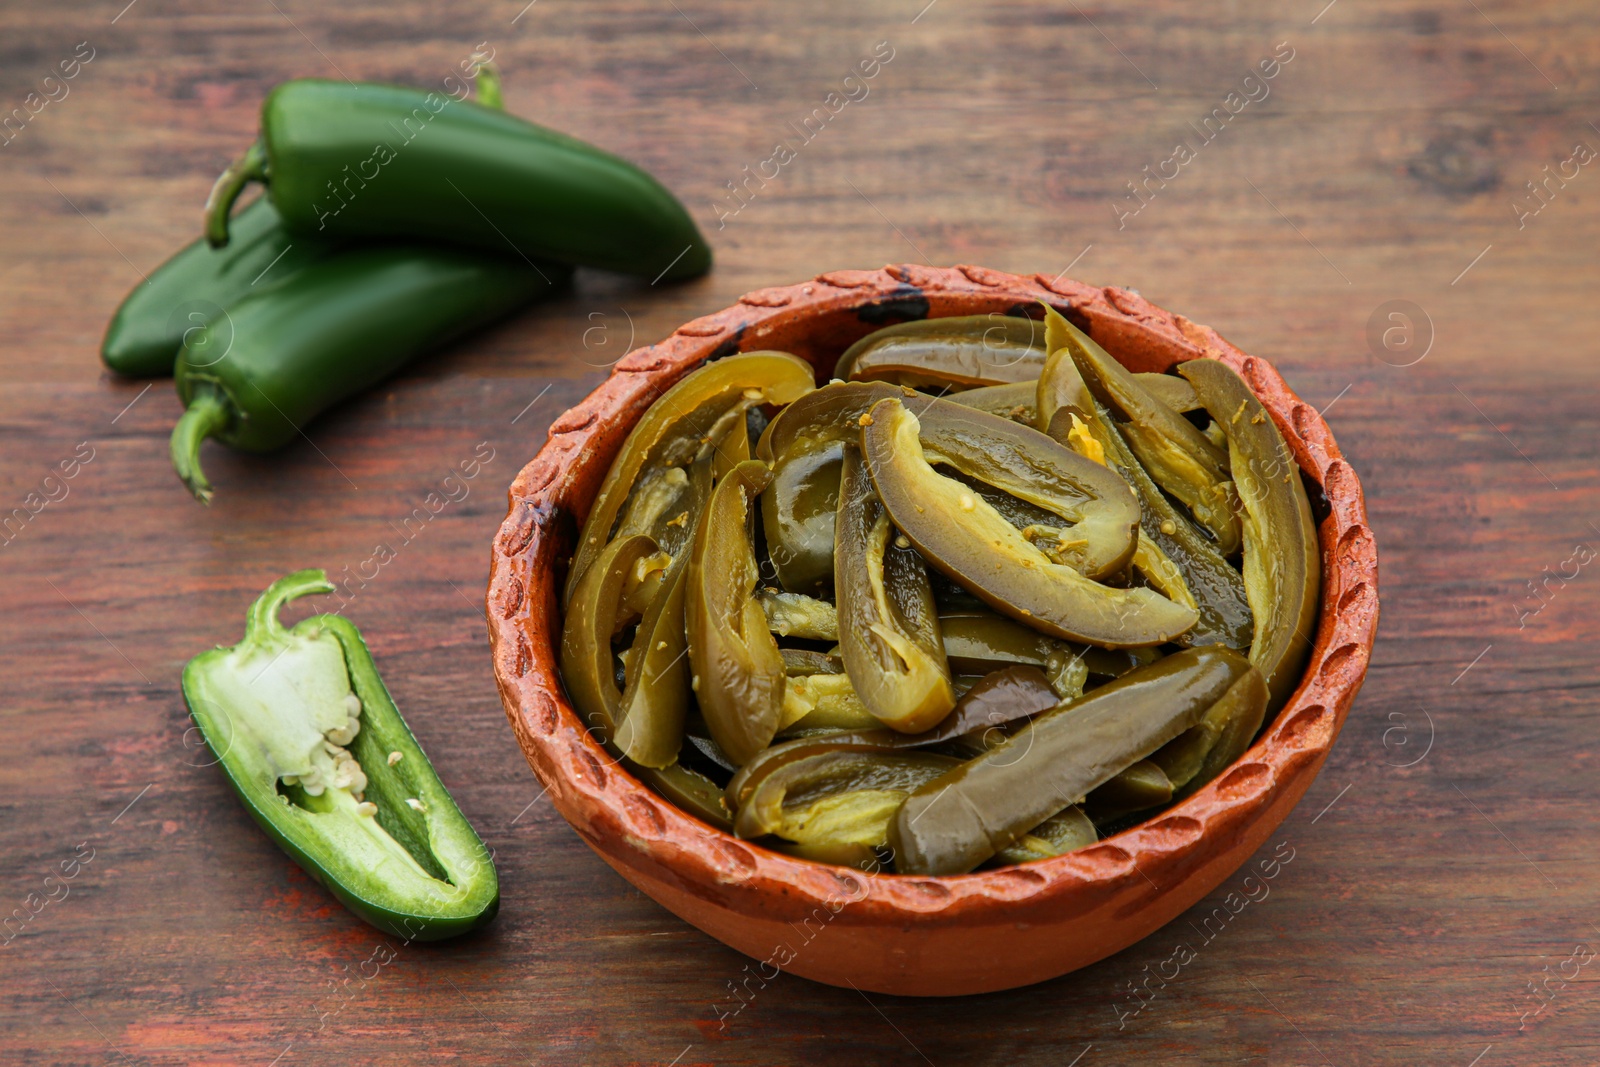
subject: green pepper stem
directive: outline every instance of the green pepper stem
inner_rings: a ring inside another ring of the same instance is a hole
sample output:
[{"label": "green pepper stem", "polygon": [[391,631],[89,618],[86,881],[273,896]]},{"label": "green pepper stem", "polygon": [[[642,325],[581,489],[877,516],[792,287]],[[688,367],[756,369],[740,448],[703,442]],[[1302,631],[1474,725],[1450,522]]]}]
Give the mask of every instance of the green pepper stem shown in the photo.
[{"label": "green pepper stem", "polygon": [[226,428],[232,417],[231,405],[217,389],[197,389],[184,413],[173,428],[169,443],[171,461],[178,476],[200,502],[208,504],[213,494],[212,489],[201,468],[199,455],[203,440],[216,435]]},{"label": "green pepper stem", "polygon": [[204,226],[207,240],[212,248],[225,247],[229,240],[229,220],[232,207],[247,185],[252,181],[265,182],[267,175],[267,158],[264,145],[257,140],[219,176],[209,195],[205,205]]},{"label": "green pepper stem", "polygon": [[278,619],[278,612],[285,603],[305,595],[335,592],[335,586],[327,579],[325,570],[314,568],[292,573],[276,581],[266,589],[250,608],[247,618],[245,640],[281,639],[287,634]]},{"label": "green pepper stem", "polygon": [[504,110],[501,81],[498,70],[491,64],[486,63],[479,67],[477,76],[476,95],[477,102],[483,106],[499,110]]}]

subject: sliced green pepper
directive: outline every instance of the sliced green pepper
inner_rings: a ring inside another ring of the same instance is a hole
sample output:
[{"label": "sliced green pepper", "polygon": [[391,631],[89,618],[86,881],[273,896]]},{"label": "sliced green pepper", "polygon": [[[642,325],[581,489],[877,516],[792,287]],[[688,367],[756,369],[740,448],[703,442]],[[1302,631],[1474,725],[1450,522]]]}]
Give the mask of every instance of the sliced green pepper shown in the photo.
[{"label": "sliced green pepper", "polygon": [[1266,675],[1274,710],[1285,703],[1299,682],[1315,631],[1321,573],[1317,531],[1297,463],[1270,415],[1240,377],[1219,360],[1199,359],[1182,364],[1179,372],[1192,383],[1211,416],[1226,431],[1232,467],[1243,507],[1243,582],[1255,620],[1250,659]]},{"label": "sliced green pepper", "polygon": [[1184,379],[1170,374],[1142,372],[1135,372],[1132,377],[1157,400],[1172,410],[1181,414],[1204,409],[1194,388]]},{"label": "sliced green pepper", "polygon": [[[1085,394],[1081,398],[1086,407],[1064,406],[1052,418],[1051,435],[1107,464],[1133,486],[1141,505],[1141,545],[1152,548],[1134,562],[1141,571],[1172,566],[1200,617],[1196,627],[1179,639],[1187,644],[1221,643],[1240,650],[1251,646],[1253,619],[1242,576],[1219,552],[1214,543],[1171,503],[1131,451],[1118,426],[1108,412]],[[1146,573],[1153,585],[1173,581],[1174,576]],[[1070,389],[1062,388],[1060,395],[1070,395]],[[1069,363],[1059,365],[1065,371],[1072,367]]]},{"label": "sliced green pepper", "polygon": [[956,701],[941,641],[936,607],[921,558],[904,542],[890,543],[895,535],[855,447],[846,446],[835,527],[834,579],[841,655],[854,688],[869,711],[887,726],[904,733],[918,733],[933,727],[950,712]]},{"label": "sliced green pepper", "polygon": [[880,726],[880,721],[868,710],[847,674],[822,673],[805,675],[785,673],[779,729],[786,735],[801,731],[807,732],[822,729],[838,731],[865,730]]},{"label": "sliced green pepper", "polygon": [[1173,786],[1173,799],[1180,800],[1196,791],[1223,771],[1243,754],[1259,732],[1269,700],[1269,694],[1264,677],[1259,670],[1253,668],[1242,676],[1206,714],[1201,722],[1151,755],[1150,761],[1160,767]]},{"label": "sliced green pepper", "polygon": [[1144,759],[1130,765],[1089,793],[1083,804],[1084,811],[1097,826],[1104,827],[1127,815],[1169,803],[1173,799],[1175,786],[1158,763],[1151,759]]},{"label": "sliced green pepper", "polygon": [[262,182],[291,232],[362,238],[405,237],[446,242],[502,254],[512,251],[565,263],[609,269],[653,279],[695,277],[711,268],[711,250],[680,202],[646,171],[590,145],[492,108],[441,93],[395,86],[306,79],[279,84],[262,103],[260,139],[219,178],[206,207],[206,233],[214,247],[228,244],[230,207],[248,182]]},{"label": "sliced green pepper", "polygon": [[995,314],[918,320],[885,327],[857,341],[839,358],[834,377],[845,380],[878,380],[917,388],[928,387],[940,391],[1028,381],[1037,378],[1045,357],[1043,327],[1038,321]]},{"label": "sliced green pepper", "polygon": [[942,640],[953,669],[965,673],[986,673],[1011,664],[1021,664],[1044,668],[1060,653],[1082,658],[1089,673],[1104,677],[1117,677],[1158,658],[1158,652],[1149,648],[1111,650],[1065,642],[981,608],[953,608],[940,611]]},{"label": "sliced green pepper", "polygon": [[932,564],[1000,611],[1050,634],[1113,648],[1157,645],[1171,640],[1195,625],[1197,613],[1145,589],[1115,589],[1095,583],[1073,568],[1051,559],[962,484],[939,474],[925,460],[916,417],[895,398],[875,404],[862,431],[862,454],[882,502],[897,526]]},{"label": "sliced green pepper", "polygon": [[840,638],[837,611],[834,604],[801,594],[763,590],[757,596],[767,619],[769,630],[781,637],[837,642]]},{"label": "sliced green pepper", "polygon": [[1079,802],[1085,795],[1196,724],[1250,666],[1242,655],[1216,646],[1182,651],[1105,685],[1072,704],[1037,717],[1005,743],[918,788],[896,814],[889,833],[899,871],[917,874],[951,874],[969,871],[1065,806]]},{"label": "sliced green pepper", "polygon": [[276,618],[281,605],[306,594],[334,592],[323,571],[306,569],[274,582],[251,607],[242,643],[209,651],[192,659],[183,672],[183,693],[196,723],[250,815],[285,852],[360,918],[389,933],[410,940],[433,940],[463,933],[491,921],[499,905],[497,877],[490,855],[441,782],[397,710],[356,627],[339,615],[314,615],[287,631]]},{"label": "sliced green pepper", "polygon": [[704,365],[680,380],[645,410],[612,463],[582,527],[566,583],[566,600],[605,544],[611,540],[620,513],[636,491],[650,491],[652,470],[687,466],[699,455],[712,454],[712,430],[727,433],[728,421],[718,428],[717,422],[737,410],[741,419],[744,410],[754,403],[789,404],[814,387],[811,366],[793,355],[779,352],[754,352],[734,355]]},{"label": "sliced green pepper", "polygon": [[739,465],[717,485],[701,519],[689,559],[685,593],[688,651],[693,677],[692,686],[712,735],[730,758],[741,765],[770,743],[780,724],[784,694],[784,664],[761,607],[753,594],[757,580],[757,568],[748,528],[753,500],[769,482],[770,472],[761,461],[749,461]]},{"label": "sliced green pepper", "polygon": [[887,842],[889,823],[906,797],[919,787],[959,766],[958,760],[926,753],[892,753],[838,749],[775,765],[752,784],[747,798],[738,810],[734,832],[745,839],[772,834],[803,844],[855,844],[879,848]]},{"label": "sliced green pepper", "polygon": [[1037,381],[1029,380],[1009,384],[981,387],[949,394],[946,398],[954,403],[974,408],[1030,426],[1037,425]]},{"label": "sliced green pepper", "polygon": [[1236,493],[1229,478],[1228,457],[1188,420],[1155,397],[1144,385],[1088,336],[1050,308],[1047,313],[1051,352],[1067,349],[1091,394],[1114,414],[1132,450],[1160,486],[1190,508],[1197,520],[1215,535],[1220,552],[1227,557],[1238,550],[1240,536]]},{"label": "sliced green pepper", "polygon": [[1004,863],[1013,864],[1029,862],[1064,854],[1093,844],[1100,839],[1094,823],[1079,806],[1071,806],[1033,828],[1015,842],[997,852],[996,859]]}]

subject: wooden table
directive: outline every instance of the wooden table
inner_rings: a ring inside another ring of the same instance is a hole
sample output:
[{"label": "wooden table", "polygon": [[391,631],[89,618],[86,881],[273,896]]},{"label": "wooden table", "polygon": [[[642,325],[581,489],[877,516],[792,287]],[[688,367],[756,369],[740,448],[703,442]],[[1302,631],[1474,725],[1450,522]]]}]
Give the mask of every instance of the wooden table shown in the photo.
[{"label": "wooden table", "polygon": [[[0,20],[0,113],[20,105],[62,59],[93,57],[0,151],[0,511],[20,507],[64,459],[76,473],[0,550],[0,632],[8,757],[0,766],[0,912],[56,894],[0,951],[0,1063],[307,1064],[474,1062],[557,1064],[1023,1063],[1585,1065],[1600,1061],[1600,903],[1593,833],[1597,756],[1594,549],[1600,542],[1594,249],[1600,178],[1575,162],[1534,201],[1525,185],[1600,144],[1595,12],[1580,3],[1334,4],[985,4],[962,0],[752,6],[719,0],[315,5],[296,0],[239,5],[108,0],[70,10],[12,3]],[[954,1003],[869,997],[784,976],[719,1026],[743,959],[641,897],[604,866],[553,812],[512,740],[490,673],[480,598],[505,487],[549,425],[625,352],[756,287],[900,261],[968,263],[1131,286],[1275,362],[1305,399],[1323,409],[1364,483],[1383,561],[1383,630],[1365,689],[1323,774],[1277,836],[1295,856],[1260,899],[1207,943],[1185,919],[1097,966],[1031,989]],[[266,460],[207,449],[215,506],[195,506],[170,475],[164,439],[179,408],[169,384],[112,380],[95,358],[103,325],[122,294],[193,233],[210,178],[251,139],[262,93],[293,75],[439,83],[482,41],[505,70],[507,106],[637,159],[678,192],[718,247],[713,276],[672,288],[585,274],[571,293],[458,346],[309,426],[307,439]],[[239,638],[245,606],[273,577],[303,566],[356,569],[381,541],[398,553],[350,606],[408,720],[498,859],[504,904],[492,929],[452,944],[400,948],[338,907],[253,827],[190,732],[178,672],[198,650]],[[466,497],[407,533],[400,523],[482,441],[494,454]],[[1129,991],[1186,940],[1198,954],[1135,1016]],[[838,114],[813,113],[873,49],[892,57]],[[771,181],[746,181],[782,140],[794,156]],[[75,879],[44,884],[76,856]],[[1277,55],[1274,78],[1245,80]]]}]

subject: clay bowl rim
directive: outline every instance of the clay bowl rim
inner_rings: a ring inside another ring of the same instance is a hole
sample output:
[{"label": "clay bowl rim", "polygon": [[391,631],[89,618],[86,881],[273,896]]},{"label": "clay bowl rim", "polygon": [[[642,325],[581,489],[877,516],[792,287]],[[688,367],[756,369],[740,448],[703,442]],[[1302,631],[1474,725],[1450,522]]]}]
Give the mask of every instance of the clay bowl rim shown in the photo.
[{"label": "clay bowl rim", "polygon": [[[664,868],[679,885],[708,887],[718,906],[754,912],[754,904],[731,890],[744,886],[760,899],[780,892],[799,913],[850,899],[853,925],[996,920],[996,908],[1069,894],[1091,885],[1141,876],[1172,890],[1195,864],[1221,851],[1292,791],[1285,815],[1319,771],[1365,675],[1378,624],[1377,555],[1360,485],[1319,413],[1296,396],[1270,363],[1241,353],[1211,329],[1156,307],[1130,289],[1097,288],[1041,274],[1030,278],[973,266],[938,268],[906,264],[875,271],[834,271],[802,283],[753,291],[729,308],[685,323],[663,342],[630,352],[591,394],[553,421],[546,442],[512,482],[507,516],[494,539],[486,606],[497,685],[519,745],[563,817],[603,856],[628,866]],[[702,823],[653,792],[614,762],[583,725],[562,692],[556,667],[559,618],[555,560],[565,556],[604,470],[645,407],[690,369],[727,353],[762,349],[799,312],[806,321],[828,312],[877,310],[892,318],[938,317],[1031,305],[1041,300],[1055,306],[1135,370],[1164,369],[1187,358],[1218,358],[1240,373],[1272,414],[1302,470],[1321,488],[1325,506],[1317,514],[1323,573],[1318,629],[1305,674],[1288,703],[1228,771],[1188,798],[1136,826],[1074,853],[1021,865],[949,876],[872,873],[789,857]]]}]

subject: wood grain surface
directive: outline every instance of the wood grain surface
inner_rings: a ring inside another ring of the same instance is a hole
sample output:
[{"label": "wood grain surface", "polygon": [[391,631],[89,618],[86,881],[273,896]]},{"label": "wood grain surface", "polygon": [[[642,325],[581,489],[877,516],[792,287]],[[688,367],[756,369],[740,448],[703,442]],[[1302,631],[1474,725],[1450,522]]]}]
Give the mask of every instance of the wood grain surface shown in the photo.
[{"label": "wood grain surface", "polygon": [[[54,496],[0,546],[0,705],[9,757],[0,762],[0,914],[32,915],[0,938],[0,1064],[281,1064],[419,1063],[652,1064],[1592,1064],[1600,1060],[1600,861],[1594,843],[1598,577],[1596,301],[1597,175],[1569,160],[1600,147],[1600,14],[1569,2],[1110,4],[923,0],[785,5],[706,0],[419,4],[101,0],[0,8],[0,117],[49,88],[52,100],[0,148],[0,513]],[[1133,287],[1275,363],[1304,399],[1322,408],[1364,484],[1383,563],[1383,626],[1366,687],[1323,774],[1278,836],[1293,857],[1252,904],[1206,926],[1234,883],[1161,932],[1096,966],[1028,990],[948,1002],[865,996],[787,976],[745,984],[747,960],[666,914],[608,870],[549,808],[511,737],[490,673],[481,594],[506,486],[556,417],[627,351],[754,288],[902,261],[971,263]],[[712,276],[671,288],[584,273],[572,292],[460,344],[310,425],[303,440],[269,459],[207,451],[217,502],[197,507],[169,473],[164,439],[179,409],[170,385],[112,380],[95,357],[104,322],[125,292],[193,234],[211,177],[252,138],[260,96],[280,79],[308,75],[437,84],[482,42],[496,50],[510,108],[638,160],[679,193],[718,249]],[[255,830],[190,730],[177,679],[190,655],[240,636],[246,605],[274,577],[303,566],[358,570],[381,542],[397,554],[349,605],[405,715],[500,864],[503,910],[487,932],[443,945],[399,945],[347,914]],[[495,453],[463,500],[404,528],[423,498],[484,441]],[[890,58],[863,88],[843,80],[881,45]],[[66,92],[42,81],[61,61],[90,54]],[[781,141],[792,151],[775,179],[750,179]],[[1246,76],[1286,54],[1270,81]],[[829,112],[828,93],[861,97]]]}]

